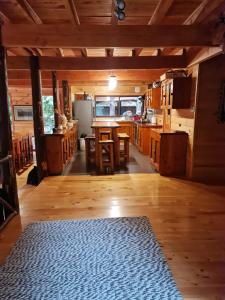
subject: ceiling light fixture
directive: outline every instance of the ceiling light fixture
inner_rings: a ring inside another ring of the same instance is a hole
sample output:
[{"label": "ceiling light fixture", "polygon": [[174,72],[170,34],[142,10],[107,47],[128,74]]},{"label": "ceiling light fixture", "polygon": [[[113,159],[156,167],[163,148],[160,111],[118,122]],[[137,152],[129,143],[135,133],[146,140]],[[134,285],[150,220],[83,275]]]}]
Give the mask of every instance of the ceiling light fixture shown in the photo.
[{"label": "ceiling light fixture", "polygon": [[108,84],[108,88],[110,91],[115,89],[117,86],[117,77],[113,75],[112,74],[109,78]]},{"label": "ceiling light fixture", "polygon": [[126,5],[124,0],[115,0],[115,9],[116,7],[114,14],[115,12],[115,15],[119,21],[121,21],[125,19],[125,14],[123,10],[124,10]]}]

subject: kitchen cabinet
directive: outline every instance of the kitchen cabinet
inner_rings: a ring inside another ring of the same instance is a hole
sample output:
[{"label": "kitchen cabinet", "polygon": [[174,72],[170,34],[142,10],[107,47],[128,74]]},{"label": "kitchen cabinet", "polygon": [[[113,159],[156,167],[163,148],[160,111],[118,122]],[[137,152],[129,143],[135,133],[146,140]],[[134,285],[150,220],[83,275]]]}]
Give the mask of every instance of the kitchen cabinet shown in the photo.
[{"label": "kitchen cabinet", "polygon": [[161,91],[160,87],[156,88],[152,88],[147,90],[145,100],[145,108],[160,109],[161,103],[160,101],[161,97]]},{"label": "kitchen cabinet", "polygon": [[150,142],[151,130],[154,128],[160,128],[163,126],[159,125],[155,125],[147,123],[145,124],[138,123],[136,129],[136,145],[139,151],[144,154],[147,155],[149,155],[150,151]]},{"label": "kitchen cabinet", "polygon": [[45,134],[44,136],[45,140],[46,154],[47,166],[47,170],[49,175],[60,175],[63,171],[65,167],[69,162],[73,156],[77,149],[77,124],[75,124],[72,128],[61,131],[51,134]]},{"label": "kitchen cabinet", "polygon": [[192,78],[190,77],[175,77],[177,78],[163,80],[161,84],[161,103],[160,105],[163,110],[165,108],[170,109],[181,109],[190,108],[191,94],[191,90]]},{"label": "kitchen cabinet", "polygon": [[186,169],[186,158],[187,146],[188,134],[185,132],[173,131],[169,131],[163,132],[162,130],[154,129],[151,131],[150,144],[150,161],[151,163],[161,175],[174,176],[180,176],[185,175]]}]

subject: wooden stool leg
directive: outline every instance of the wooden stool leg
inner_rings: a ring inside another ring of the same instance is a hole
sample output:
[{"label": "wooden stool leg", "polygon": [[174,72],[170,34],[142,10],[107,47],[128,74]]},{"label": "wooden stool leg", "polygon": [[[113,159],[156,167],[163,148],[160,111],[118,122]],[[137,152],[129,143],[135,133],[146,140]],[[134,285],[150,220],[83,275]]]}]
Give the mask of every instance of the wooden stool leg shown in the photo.
[{"label": "wooden stool leg", "polygon": [[124,143],[125,158],[125,164],[127,164],[129,160],[129,140],[125,140]]},{"label": "wooden stool leg", "polygon": [[99,146],[100,157],[99,155],[99,164],[100,172],[103,172],[103,154],[102,150],[103,150],[101,143]]},{"label": "wooden stool leg", "polygon": [[110,157],[111,171],[112,173],[114,170],[114,156],[113,153],[114,155],[113,150],[113,144],[110,144]]}]

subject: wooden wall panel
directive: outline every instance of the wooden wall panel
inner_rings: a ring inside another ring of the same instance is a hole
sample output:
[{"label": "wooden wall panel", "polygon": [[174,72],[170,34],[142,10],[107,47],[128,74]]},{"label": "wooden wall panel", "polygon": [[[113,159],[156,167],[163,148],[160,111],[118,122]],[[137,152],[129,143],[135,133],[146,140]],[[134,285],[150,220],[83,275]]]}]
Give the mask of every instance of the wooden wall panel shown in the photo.
[{"label": "wooden wall panel", "polygon": [[216,57],[201,63],[199,67],[198,89],[195,128],[195,134],[194,141],[195,145],[194,149],[193,174],[194,179],[211,183],[219,183],[217,184],[225,183],[225,124],[219,124],[217,121],[216,113],[218,106],[222,79],[225,80],[225,62],[224,55],[220,55]]},{"label": "wooden wall panel", "polygon": [[135,87],[133,86],[120,86],[118,82],[118,87],[114,90],[113,91],[109,91],[108,86],[72,86],[71,89],[71,93],[74,94],[82,94],[85,92],[86,94],[93,95],[135,95],[139,96],[140,95],[144,95],[144,94],[146,90],[146,85],[139,85],[140,87],[140,91],[139,93],[135,93]]},{"label": "wooden wall panel", "polygon": [[[32,99],[31,88],[24,88],[26,87],[20,88],[16,88],[10,87],[9,90],[12,108],[12,112],[13,110],[13,106],[16,105],[32,105]],[[13,124],[13,130],[14,132],[23,134],[24,133],[32,133],[33,135],[33,121],[14,121]],[[52,95],[52,90],[50,89],[43,89],[43,95]]]}]

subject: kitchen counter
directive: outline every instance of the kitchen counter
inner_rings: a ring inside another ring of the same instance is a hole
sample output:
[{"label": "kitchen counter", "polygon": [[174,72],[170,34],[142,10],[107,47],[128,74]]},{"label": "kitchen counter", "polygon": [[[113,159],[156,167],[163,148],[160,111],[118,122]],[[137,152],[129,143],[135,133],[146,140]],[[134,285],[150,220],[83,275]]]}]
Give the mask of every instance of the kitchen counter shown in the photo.
[{"label": "kitchen counter", "polygon": [[156,124],[148,123],[142,122],[144,123],[140,122],[134,121],[135,124],[142,128],[160,128],[163,126]]}]

